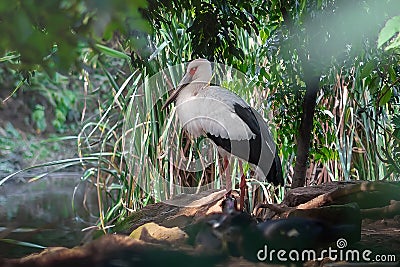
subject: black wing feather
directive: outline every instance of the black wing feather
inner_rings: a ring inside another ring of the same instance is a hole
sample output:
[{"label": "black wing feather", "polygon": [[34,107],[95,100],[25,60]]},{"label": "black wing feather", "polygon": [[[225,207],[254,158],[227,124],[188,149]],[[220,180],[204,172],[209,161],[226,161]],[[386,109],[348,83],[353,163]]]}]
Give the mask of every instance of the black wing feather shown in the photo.
[{"label": "black wing feather", "polygon": [[236,103],[232,106],[234,106],[235,113],[245,122],[252,132],[256,135],[261,135],[260,131],[260,127],[256,117],[250,107],[244,107],[241,105],[237,103]]},{"label": "black wing feather", "polygon": [[[260,127],[256,117],[250,107],[245,107],[235,102],[234,107],[235,113],[244,121],[256,137],[249,140],[232,140],[218,136],[213,135],[207,132],[207,135],[216,145],[222,148],[226,151],[232,154],[253,164],[257,165],[259,162],[261,151],[261,144],[262,140]],[[266,175],[267,181],[273,183],[275,186],[279,184],[283,185],[284,183],[282,173],[282,169],[280,159],[276,151],[275,157],[270,170],[268,174]],[[232,147],[237,148],[241,145],[249,146],[250,150],[242,149],[235,149],[235,151],[232,151]]]}]

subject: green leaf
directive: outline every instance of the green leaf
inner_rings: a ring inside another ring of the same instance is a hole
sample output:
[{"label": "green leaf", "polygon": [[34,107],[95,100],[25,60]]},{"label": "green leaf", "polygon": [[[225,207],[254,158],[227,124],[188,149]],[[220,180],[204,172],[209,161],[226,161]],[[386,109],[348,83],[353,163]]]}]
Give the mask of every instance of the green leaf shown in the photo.
[{"label": "green leaf", "polygon": [[270,77],[265,68],[266,67],[262,67],[260,70],[260,75],[261,73],[262,77],[264,77],[268,80],[270,80]]},{"label": "green leaf", "polygon": [[396,128],[400,128],[400,116],[399,114],[395,114],[397,115],[394,115],[392,119],[392,123],[395,127]]},{"label": "green leaf", "polygon": [[35,107],[34,111],[32,113],[32,119],[36,124],[38,130],[42,132],[43,131],[45,130],[47,126],[45,114],[44,110],[45,110],[44,106],[37,104]]},{"label": "green leaf", "polygon": [[264,44],[265,44],[267,40],[268,39],[270,34],[268,30],[269,29],[261,29],[259,32],[260,37],[263,45]]},{"label": "green leaf", "polygon": [[45,249],[46,247],[36,244],[33,243],[20,241],[12,239],[0,239],[0,241],[11,244],[27,247],[42,249]]},{"label": "green leaf", "polygon": [[116,58],[130,60],[130,57],[126,54],[123,52],[118,51],[108,47],[100,44],[96,44],[95,46],[99,49],[99,51],[111,57]]},{"label": "green leaf", "polygon": [[379,101],[379,106],[383,106],[388,103],[392,96],[392,91],[391,87],[390,90],[386,84],[382,89],[381,93],[383,93],[383,94]]},{"label": "green leaf", "polygon": [[385,48],[385,51],[395,48],[400,47],[400,35],[398,35],[396,39],[389,45]]},{"label": "green leaf", "polygon": [[398,137],[396,138],[400,139],[400,128],[396,128],[393,133],[393,136]]},{"label": "green leaf", "polygon": [[169,41],[164,41],[150,56],[148,60],[149,61],[153,60],[169,43]]},{"label": "green leaf", "polygon": [[17,59],[21,56],[18,54],[9,54],[3,57],[0,57],[0,64],[1,62],[10,61],[16,59]]},{"label": "green leaf", "polygon": [[395,82],[397,78],[396,72],[395,71],[393,67],[394,66],[389,65],[388,67],[388,71],[390,79],[391,82]]},{"label": "green leaf", "polygon": [[363,79],[370,75],[372,71],[375,67],[376,66],[376,62],[374,60],[370,60],[372,61],[367,62],[364,66],[360,74],[360,79]]},{"label": "green leaf", "polygon": [[317,3],[317,8],[318,10],[321,9],[323,2],[322,4],[323,1],[322,0],[318,0]]},{"label": "green leaf", "polygon": [[369,84],[367,84],[370,92],[371,94],[375,94],[378,91],[380,83],[380,79],[379,76],[375,75],[374,75],[371,80]]},{"label": "green leaf", "polygon": [[400,16],[395,16],[387,21],[383,29],[380,31],[378,39],[378,48],[379,48],[385,43],[393,37],[396,33],[400,32]]}]

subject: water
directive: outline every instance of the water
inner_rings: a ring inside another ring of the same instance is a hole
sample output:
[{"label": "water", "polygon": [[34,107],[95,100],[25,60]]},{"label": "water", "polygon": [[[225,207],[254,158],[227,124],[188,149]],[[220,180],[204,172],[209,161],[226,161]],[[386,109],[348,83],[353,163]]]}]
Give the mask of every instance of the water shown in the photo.
[{"label": "water", "polygon": [[[10,181],[0,186],[0,239],[12,239],[24,242],[28,242],[43,246],[57,246],[72,247],[82,243],[86,235],[91,236],[86,232],[82,232],[82,229],[93,225],[96,220],[96,215],[98,214],[96,194],[93,188],[85,182],[80,182],[80,173],[58,173],[34,182],[27,183],[25,178],[23,182]],[[28,247],[7,243],[0,240],[0,257],[14,258],[24,256],[28,254],[41,251],[41,249]],[[76,186],[75,194],[74,190]]]}]

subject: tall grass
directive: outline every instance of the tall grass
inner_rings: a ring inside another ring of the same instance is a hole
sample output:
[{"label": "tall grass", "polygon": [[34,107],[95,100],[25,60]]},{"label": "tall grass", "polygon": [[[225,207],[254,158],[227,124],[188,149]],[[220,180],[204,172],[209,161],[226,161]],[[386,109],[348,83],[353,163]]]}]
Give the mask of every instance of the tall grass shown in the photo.
[{"label": "tall grass", "polygon": [[[314,143],[320,153],[314,153],[314,162],[310,165],[309,178],[310,183],[318,183],[342,180],[366,180],[370,181],[387,180],[399,180],[399,173],[396,169],[396,163],[385,159],[390,153],[393,157],[397,156],[392,150],[398,141],[394,134],[393,119],[398,109],[399,101],[393,98],[393,102],[380,107],[374,102],[377,98],[373,95],[373,91],[364,80],[359,78],[362,68],[353,66],[347,72],[343,69],[332,73],[329,93],[321,92],[319,106],[320,114],[328,114],[328,120],[321,119],[317,115],[316,120],[326,138],[319,138],[315,135]],[[384,153],[386,147],[388,154]]]}]

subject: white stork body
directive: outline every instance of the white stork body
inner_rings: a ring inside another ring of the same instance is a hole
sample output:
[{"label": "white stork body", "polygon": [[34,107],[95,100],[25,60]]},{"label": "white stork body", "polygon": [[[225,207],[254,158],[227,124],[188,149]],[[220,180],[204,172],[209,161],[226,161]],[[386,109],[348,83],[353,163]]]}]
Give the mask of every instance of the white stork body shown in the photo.
[{"label": "white stork body", "polygon": [[171,95],[164,105],[163,109],[176,99],[176,110],[180,122],[187,132],[195,138],[204,135],[210,138],[218,147],[220,152],[225,155],[232,154],[252,164],[260,178],[266,177],[268,181],[277,185],[283,183],[280,160],[275,151],[275,144],[272,138],[268,127],[265,121],[259,113],[252,108],[241,98],[232,92],[219,86],[210,86],[212,75],[211,63],[204,59],[198,59],[193,61],[189,64],[185,75],[177,88]]},{"label": "white stork body", "polygon": [[[235,112],[233,104],[238,103],[243,106],[247,104],[240,98],[227,89],[217,86],[206,86],[199,91],[197,95],[193,96],[179,95],[176,101],[176,108],[179,120],[183,127],[195,138],[208,133],[217,136],[224,138],[229,138],[235,140],[248,140],[256,137],[255,135],[248,126]],[[188,89],[182,89],[182,93],[190,90],[190,85]]]}]

